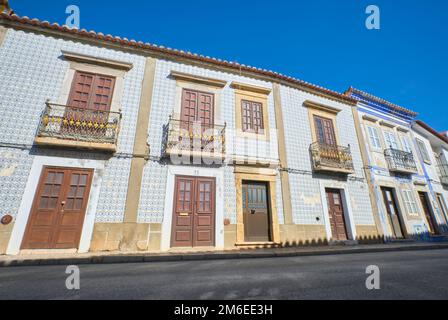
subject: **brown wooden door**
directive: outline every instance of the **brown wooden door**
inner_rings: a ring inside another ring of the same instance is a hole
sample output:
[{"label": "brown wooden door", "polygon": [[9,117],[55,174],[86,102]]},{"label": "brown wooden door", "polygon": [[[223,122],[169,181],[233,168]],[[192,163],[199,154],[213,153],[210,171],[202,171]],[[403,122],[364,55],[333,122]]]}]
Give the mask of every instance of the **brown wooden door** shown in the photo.
[{"label": "brown wooden door", "polygon": [[336,189],[327,189],[326,192],[327,201],[329,213],[330,223],[332,234],[332,239],[334,240],[343,241],[348,239],[347,231],[344,214],[344,210],[340,190]]},{"label": "brown wooden door", "polygon": [[393,233],[393,237],[399,239],[404,238],[404,234],[402,226],[400,220],[399,216],[398,209],[393,191],[393,189],[389,188],[381,188],[383,196],[384,203],[386,208],[389,223],[391,227]]},{"label": "brown wooden door", "polygon": [[214,178],[184,177],[180,176],[176,178],[172,230],[172,247],[201,247],[214,246],[215,240],[215,182]]},{"label": "brown wooden door", "polygon": [[271,240],[270,233],[270,217],[268,195],[268,188],[266,183],[248,182],[244,182],[242,188],[243,215],[244,219],[245,241],[248,242],[268,242]]},{"label": "brown wooden door", "polygon": [[202,131],[213,127],[214,123],[214,95],[210,93],[201,92],[192,90],[184,89],[183,94],[181,112],[181,116],[182,128],[185,129],[191,130],[194,122],[200,123],[202,127]]},{"label": "brown wooden door", "polygon": [[422,206],[424,210],[427,221],[428,221],[430,230],[429,230],[431,234],[438,234],[438,230],[436,222],[433,216],[429,207],[428,198],[426,193],[424,192],[419,192],[419,196]]},{"label": "brown wooden door", "polygon": [[22,249],[69,249],[78,247],[86,211],[93,171],[89,170],[44,167],[35,197],[22,244]]},{"label": "brown wooden door", "polygon": [[323,144],[331,146],[335,146],[337,145],[335,132],[333,122],[331,119],[329,119],[317,116],[314,116],[317,140],[320,144]]}]

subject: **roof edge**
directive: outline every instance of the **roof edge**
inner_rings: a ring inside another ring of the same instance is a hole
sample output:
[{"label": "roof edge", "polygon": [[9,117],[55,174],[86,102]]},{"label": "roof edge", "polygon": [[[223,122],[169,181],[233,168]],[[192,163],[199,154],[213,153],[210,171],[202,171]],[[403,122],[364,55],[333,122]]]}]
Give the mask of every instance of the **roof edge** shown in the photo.
[{"label": "roof edge", "polygon": [[445,136],[438,132],[433,128],[421,120],[416,120],[415,123],[416,123],[422,127],[424,129],[430,133],[437,137],[443,141],[448,144],[448,137]]},{"label": "roof edge", "polygon": [[353,93],[358,94],[362,96],[367,99],[383,104],[394,109],[395,110],[402,112],[409,115],[409,116],[414,117],[418,116],[418,113],[406,108],[400,106],[378,97],[364,91],[355,88],[351,86],[345,93],[344,91],[344,95],[349,96]]},{"label": "roof edge", "polygon": [[206,64],[210,64],[215,66],[233,70],[239,72],[244,72],[266,78],[270,79],[274,82],[278,82],[299,88],[303,90],[345,103],[356,106],[357,100],[338,92],[291,77],[270,70],[262,69],[234,62],[196,54],[180,50],[174,49],[134,40],[110,35],[110,34],[105,35],[101,32],[89,31],[85,29],[77,29],[59,25],[58,23],[51,23],[47,21],[41,21],[38,19],[31,19],[26,16],[21,17],[15,14],[0,13],[0,24],[4,24],[19,28],[38,29],[50,32],[57,32],[62,35],[71,36],[76,36],[90,41],[107,43],[114,46],[121,46],[126,48],[143,50],[155,54],[160,54],[174,58],[183,59]]}]

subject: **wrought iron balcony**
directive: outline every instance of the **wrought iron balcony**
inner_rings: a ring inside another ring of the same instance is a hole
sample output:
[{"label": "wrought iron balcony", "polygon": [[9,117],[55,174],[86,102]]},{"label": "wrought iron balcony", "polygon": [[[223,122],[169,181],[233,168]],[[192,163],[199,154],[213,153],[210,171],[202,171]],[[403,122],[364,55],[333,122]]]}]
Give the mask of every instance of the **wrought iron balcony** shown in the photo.
[{"label": "wrought iron balcony", "polygon": [[188,155],[192,156],[196,155],[209,158],[224,158],[225,152],[225,133],[226,125],[206,125],[196,122],[191,122],[174,119],[171,116],[168,124],[164,126],[163,149],[165,155],[175,154],[180,155]]},{"label": "wrought iron balcony", "polygon": [[55,104],[47,102],[46,107],[42,114],[40,123],[35,141],[36,144],[69,147],[80,148],[97,149],[107,151],[116,151],[117,140],[120,128],[121,112],[102,111]]},{"label": "wrought iron balcony", "polygon": [[417,168],[416,163],[414,159],[413,153],[391,148],[392,149],[385,149],[384,154],[390,171],[404,173],[412,174],[417,172]]},{"label": "wrought iron balcony", "polygon": [[345,173],[354,173],[354,167],[350,147],[328,145],[317,142],[310,145],[310,150],[311,154],[313,163],[313,167],[315,171],[329,171]]},{"label": "wrought iron balcony", "polygon": [[441,164],[437,166],[439,174],[441,183],[444,184],[448,185],[448,164]]}]

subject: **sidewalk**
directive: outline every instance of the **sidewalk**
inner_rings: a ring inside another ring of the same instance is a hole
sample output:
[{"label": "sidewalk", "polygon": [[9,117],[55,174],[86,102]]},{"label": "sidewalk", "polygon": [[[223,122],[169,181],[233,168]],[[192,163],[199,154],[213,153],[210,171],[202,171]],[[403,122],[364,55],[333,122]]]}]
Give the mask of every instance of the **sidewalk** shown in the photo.
[{"label": "sidewalk", "polygon": [[127,253],[113,252],[78,254],[48,254],[42,255],[0,256],[0,267],[27,266],[72,265],[95,264],[128,263],[177,261],[188,260],[206,260],[229,259],[265,258],[282,257],[311,256],[323,255],[348,254],[422,250],[448,249],[448,243],[411,243],[409,244],[389,244],[367,245],[342,246],[302,247],[286,248],[219,251],[215,251],[188,253],[181,253],[177,252],[167,253],[149,253],[145,252]]}]

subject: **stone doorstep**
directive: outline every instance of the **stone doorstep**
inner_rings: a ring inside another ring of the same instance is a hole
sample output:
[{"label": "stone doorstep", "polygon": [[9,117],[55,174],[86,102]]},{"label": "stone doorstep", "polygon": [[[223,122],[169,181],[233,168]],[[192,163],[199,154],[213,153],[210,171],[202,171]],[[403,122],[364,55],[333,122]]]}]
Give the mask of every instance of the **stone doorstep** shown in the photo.
[{"label": "stone doorstep", "polygon": [[27,266],[62,265],[102,264],[123,263],[156,262],[230,259],[263,258],[309,256],[343,254],[370,253],[382,252],[427,250],[448,249],[448,243],[415,243],[411,244],[393,244],[371,245],[338,246],[287,248],[248,250],[213,251],[183,252],[173,252],[159,253],[141,252],[127,253],[111,252],[76,254],[50,254],[19,256],[0,256],[0,267]]}]

